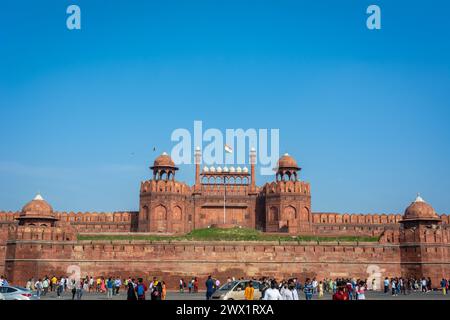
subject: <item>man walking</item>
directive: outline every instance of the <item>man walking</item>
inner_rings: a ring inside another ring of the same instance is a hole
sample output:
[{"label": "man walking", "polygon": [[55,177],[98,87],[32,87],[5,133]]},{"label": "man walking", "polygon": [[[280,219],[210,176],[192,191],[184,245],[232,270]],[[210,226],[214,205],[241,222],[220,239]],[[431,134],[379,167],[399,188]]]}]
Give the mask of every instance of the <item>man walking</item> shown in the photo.
[{"label": "man walking", "polygon": [[35,286],[37,298],[40,299],[43,287],[41,279],[37,279],[39,280],[35,283],[34,287]]},{"label": "man walking", "polygon": [[313,290],[313,286],[309,278],[307,278],[305,283],[304,290],[305,296],[307,301],[308,300],[312,300]]},{"label": "man walking", "polygon": [[[265,290],[263,300],[282,300],[282,297],[278,289],[277,290],[277,285],[275,281],[273,280],[271,283],[269,288]],[[312,291],[312,287],[311,285],[311,289]]]},{"label": "man walking", "polygon": [[206,300],[210,300],[212,295],[214,291],[214,282],[211,275],[209,275],[208,278],[205,283],[206,289]]},{"label": "man walking", "polygon": [[443,278],[443,280],[442,278],[440,285],[441,283],[442,293],[444,295],[446,295],[447,291],[447,280]]},{"label": "man walking", "polygon": [[106,285],[107,287],[107,298],[112,298],[113,294],[113,286],[114,286],[113,282],[111,278],[108,278],[107,281]]},{"label": "man walking", "polygon": [[384,280],[384,292],[385,294],[388,293],[389,289],[389,280],[387,276]]}]

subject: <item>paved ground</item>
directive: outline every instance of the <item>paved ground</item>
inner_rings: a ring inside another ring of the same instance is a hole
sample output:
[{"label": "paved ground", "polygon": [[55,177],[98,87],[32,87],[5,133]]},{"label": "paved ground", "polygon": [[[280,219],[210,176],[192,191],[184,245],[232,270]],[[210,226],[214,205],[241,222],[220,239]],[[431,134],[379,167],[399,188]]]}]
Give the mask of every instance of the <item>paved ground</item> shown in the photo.
[{"label": "paved ground", "polygon": [[[367,292],[366,299],[371,300],[450,300],[450,295],[443,296],[441,292],[435,291],[436,292],[422,293],[417,292],[406,295],[401,295],[393,297],[389,294],[385,294],[381,292]],[[168,292],[167,296],[167,300],[205,300],[205,293],[201,292],[196,294],[173,292]],[[82,298],[84,300],[109,300],[106,296],[106,294],[94,293],[85,293]],[[58,300],[56,293],[51,292],[41,298],[43,300]],[[113,296],[112,300],[125,300],[127,295],[123,292],[120,292],[119,295]],[[72,297],[70,292],[66,292],[61,299],[71,300]],[[322,300],[331,300],[331,295],[326,293]],[[304,300],[305,298],[304,294],[300,292],[300,299]],[[312,299],[319,300],[315,295]]]}]

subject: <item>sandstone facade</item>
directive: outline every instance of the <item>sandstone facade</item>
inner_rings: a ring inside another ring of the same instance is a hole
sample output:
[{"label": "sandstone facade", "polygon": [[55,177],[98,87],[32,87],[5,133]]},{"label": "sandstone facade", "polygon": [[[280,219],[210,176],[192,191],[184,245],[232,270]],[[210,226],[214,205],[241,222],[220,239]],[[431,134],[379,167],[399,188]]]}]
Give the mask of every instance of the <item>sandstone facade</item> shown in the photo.
[{"label": "sandstone facade", "polygon": [[[419,197],[407,208],[404,214],[345,214],[312,212],[310,186],[299,178],[300,169],[294,159],[287,154],[280,158],[274,181],[258,188],[255,181],[254,154],[250,154],[250,171],[246,168],[210,167],[200,168],[200,154],[197,149],[195,184],[190,186],[175,179],[177,168],[170,157],[164,154],[157,158],[152,167],[153,179],[141,183],[139,212],[88,213],[56,212],[40,195],[17,212],[0,212],[0,274],[5,274],[13,282],[23,284],[28,278],[67,274],[71,268],[79,268],[82,275],[159,276],[164,278],[170,287],[175,287],[180,276],[187,279],[193,276],[204,278],[210,273],[224,280],[229,276],[246,277],[272,276],[281,277],[330,277],[351,276],[363,278],[393,276],[430,276],[436,286],[441,278],[450,276],[449,216],[436,214],[431,206]],[[161,233],[166,234],[183,233],[213,225],[233,225],[259,229],[263,232],[331,236],[374,236],[380,239],[376,242],[227,242],[111,241],[102,240],[88,241],[77,240],[78,233]]]}]

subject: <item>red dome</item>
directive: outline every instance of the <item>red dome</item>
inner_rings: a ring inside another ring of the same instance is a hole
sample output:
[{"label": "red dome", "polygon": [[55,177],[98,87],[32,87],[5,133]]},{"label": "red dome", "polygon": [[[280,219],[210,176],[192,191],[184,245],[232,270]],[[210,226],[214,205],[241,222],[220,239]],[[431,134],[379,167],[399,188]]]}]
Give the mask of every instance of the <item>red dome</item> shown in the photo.
[{"label": "red dome", "polygon": [[163,153],[155,159],[152,169],[154,167],[175,167],[175,164],[171,157],[166,153]]},{"label": "red dome", "polygon": [[39,195],[37,195],[34,199],[26,204],[22,209],[22,213],[29,213],[46,214],[44,215],[50,214],[53,212],[53,208]]},{"label": "red dome", "polygon": [[23,220],[26,219],[48,219],[55,220],[55,217],[52,206],[44,200],[41,195],[38,194],[35,198],[24,206],[21,211],[19,219]]},{"label": "red dome", "polygon": [[415,201],[411,203],[405,211],[404,215],[404,219],[410,219],[408,220],[419,219],[439,219],[439,217],[434,210],[432,206],[427,203],[419,196],[418,196]]},{"label": "red dome", "polygon": [[286,152],[278,161],[278,168],[299,168],[295,159],[288,154]]}]

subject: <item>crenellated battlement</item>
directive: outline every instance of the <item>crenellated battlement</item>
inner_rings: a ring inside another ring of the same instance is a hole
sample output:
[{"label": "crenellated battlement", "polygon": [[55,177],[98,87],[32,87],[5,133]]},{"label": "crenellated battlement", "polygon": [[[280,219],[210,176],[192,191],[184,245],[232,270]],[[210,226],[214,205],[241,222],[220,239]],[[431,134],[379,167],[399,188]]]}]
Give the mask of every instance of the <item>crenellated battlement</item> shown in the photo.
[{"label": "crenellated battlement", "polygon": [[128,223],[132,221],[133,217],[139,213],[137,212],[131,212],[127,211],[125,212],[56,212],[55,214],[58,219],[63,222],[74,223],[103,223],[101,222],[110,223]]},{"label": "crenellated battlement", "polygon": [[149,180],[141,182],[141,186],[140,190],[141,194],[146,193],[168,193],[189,194],[192,192],[191,187],[184,183],[172,180]]},{"label": "crenellated battlement", "polygon": [[20,214],[20,212],[16,211],[17,212],[10,211],[6,212],[4,211],[0,211],[0,223],[5,222],[12,222],[16,221],[16,219]]},{"label": "crenellated battlement", "polygon": [[448,214],[441,214],[440,217],[442,221],[442,224],[450,224],[450,215]]},{"label": "crenellated battlement", "polygon": [[313,212],[312,215],[314,224],[350,224],[361,225],[368,224],[366,225],[379,224],[398,224],[401,219],[402,219],[403,215],[399,214],[355,214],[343,213],[345,214],[337,213],[331,213]]},{"label": "crenellated battlement", "polygon": [[270,194],[283,193],[294,193],[299,194],[310,195],[310,185],[308,182],[300,181],[273,181],[275,182],[266,183],[262,189],[262,193],[266,195]]},{"label": "crenellated battlement", "polygon": [[405,246],[413,247],[416,246],[424,246],[437,244],[444,245],[448,245],[450,237],[450,230],[444,228],[438,228],[416,229],[404,229],[400,228],[394,229],[387,229],[382,232],[379,239],[379,243],[386,244],[386,243],[397,244],[402,244]]},{"label": "crenellated battlement", "polygon": [[76,232],[74,229],[66,227],[62,228],[58,227],[49,228],[47,227],[19,226],[10,226],[8,234],[8,241],[23,241],[27,240],[34,241],[76,241]]}]

